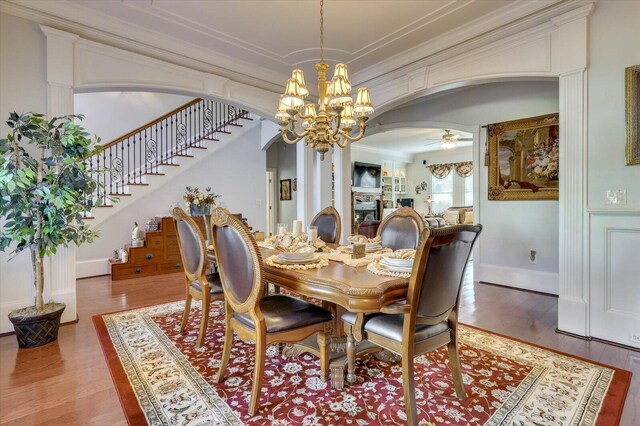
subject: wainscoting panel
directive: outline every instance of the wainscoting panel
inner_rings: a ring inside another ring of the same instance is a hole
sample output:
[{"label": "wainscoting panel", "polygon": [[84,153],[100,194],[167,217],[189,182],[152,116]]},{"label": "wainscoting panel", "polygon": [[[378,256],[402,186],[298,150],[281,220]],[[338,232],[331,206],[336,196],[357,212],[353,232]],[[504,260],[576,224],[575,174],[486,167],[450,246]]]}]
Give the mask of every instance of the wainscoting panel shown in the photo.
[{"label": "wainscoting panel", "polygon": [[590,246],[591,306],[590,312],[592,336],[640,348],[640,213],[597,213],[591,215],[590,228],[591,242]]}]

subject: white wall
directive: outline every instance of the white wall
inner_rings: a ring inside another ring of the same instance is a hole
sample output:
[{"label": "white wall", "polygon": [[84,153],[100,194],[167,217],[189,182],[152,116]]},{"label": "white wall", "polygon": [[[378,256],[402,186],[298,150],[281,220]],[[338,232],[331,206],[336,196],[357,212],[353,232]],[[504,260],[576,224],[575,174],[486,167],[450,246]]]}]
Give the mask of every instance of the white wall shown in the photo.
[{"label": "white wall", "polygon": [[[266,202],[266,153],[260,149],[260,125],[235,139],[231,139],[208,157],[190,167],[169,182],[164,182],[151,192],[102,222],[97,228],[102,234],[99,239],[78,251],[77,260],[85,265],[82,269],[96,271],[96,266],[106,268],[105,258],[110,257],[115,250],[130,242],[131,232],[136,220],[143,230],[145,222],[152,217],[169,216],[170,207],[178,205],[184,208],[183,194],[187,185],[203,188],[210,186],[214,192],[222,196],[217,203],[235,213],[242,213],[254,230],[265,230],[265,221],[264,206]],[[107,273],[105,268],[101,273]]]},{"label": "white wall", "polygon": [[[640,342],[631,340],[632,333],[640,337],[640,296],[638,255],[640,251],[640,165],[625,166],[625,124],[624,67],[640,64],[640,1],[598,1],[590,26],[590,67],[588,73],[588,194],[588,220],[585,224],[589,233],[589,272],[591,303],[590,307],[591,335],[633,346],[640,347]],[[618,206],[606,205],[604,200],[606,189],[627,189],[627,204]]]},{"label": "white wall", "polygon": [[74,109],[76,114],[82,114],[86,117],[81,123],[88,132],[101,138],[101,143],[105,144],[139,127],[192,100],[192,97],[163,93],[141,92],[97,92],[95,93],[75,93],[74,98]]},{"label": "white wall", "polygon": [[[488,201],[488,169],[482,165],[475,165],[474,177],[480,181],[480,196],[476,203],[479,219],[484,227],[481,239],[479,256],[474,259],[480,264],[478,280],[554,293],[558,293],[558,201]],[[556,112],[558,111],[558,84],[554,82],[506,82],[482,85],[393,110],[373,119],[372,128],[378,122],[385,125],[399,122],[420,121],[455,123],[466,126],[476,126]],[[529,264],[529,252],[532,248],[538,252],[537,264]],[[473,148],[480,151],[480,158],[484,158],[484,135],[479,146]]]},{"label": "white wall", "polygon": [[[16,111],[20,113],[29,111],[47,113],[46,96],[46,41],[37,24],[10,15],[0,14],[0,135],[4,138],[10,131],[5,122],[10,112]],[[28,306],[34,304],[33,276],[32,278],[30,257],[28,253],[24,253],[8,262],[9,254],[5,252],[0,252],[0,333],[14,330],[6,317],[12,309]]]},{"label": "white wall", "polygon": [[[432,176],[430,171],[428,165],[443,163],[451,163],[471,161],[473,155],[471,147],[461,147],[450,150],[442,150],[416,154],[412,163],[408,165],[407,174],[408,181],[407,193],[407,197],[414,198],[414,208],[422,214],[426,214],[428,210],[427,204],[425,202],[432,193],[433,188],[432,181]],[[454,206],[464,206],[464,178],[458,176],[454,169],[452,170],[454,185]],[[415,187],[424,181],[427,182],[427,190],[416,194]],[[478,168],[474,168],[474,179]],[[426,159],[427,165],[422,164]]]}]

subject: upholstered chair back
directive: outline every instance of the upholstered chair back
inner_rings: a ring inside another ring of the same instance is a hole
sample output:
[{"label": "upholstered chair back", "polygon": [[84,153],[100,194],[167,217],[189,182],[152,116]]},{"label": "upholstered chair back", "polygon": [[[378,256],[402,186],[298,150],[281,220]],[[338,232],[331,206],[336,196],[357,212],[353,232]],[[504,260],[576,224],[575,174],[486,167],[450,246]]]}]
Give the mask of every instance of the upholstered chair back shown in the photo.
[{"label": "upholstered chair back", "polygon": [[461,225],[449,227],[425,230],[423,235],[427,236],[424,247],[417,255],[416,262],[419,262],[418,273],[413,275],[408,296],[415,299],[416,316],[436,321],[441,321],[447,318],[451,311],[457,310],[460,291],[467,262],[474,244],[482,229],[482,225]]},{"label": "upholstered chair back", "polygon": [[338,243],[340,239],[340,235],[341,223],[339,214],[334,207],[330,206],[319,212],[311,221],[311,226],[316,226],[317,228],[319,238],[326,243]]},{"label": "upholstered chair back", "polygon": [[178,243],[183,264],[187,277],[193,281],[199,281],[203,270],[206,254],[200,230],[194,220],[183,210],[179,207],[175,207],[172,211],[172,215],[175,224],[178,237]]},{"label": "upholstered chair back", "polygon": [[259,250],[255,241],[248,228],[236,217],[223,208],[215,208],[212,214],[211,221],[213,242],[221,280],[226,299],[236,313],[247,312],[255,307],[263,290],[262,273],[262,262]]},{"label": "upholstered chair back", "polygon": [[421,233],[425,226],[423,218],[411,207],[402,207],[389,215],[385,218],[378,229],[377,233],[381,238],[381,242],[382,246],[395,250],[402,249],[415,249],[417,248]]}]

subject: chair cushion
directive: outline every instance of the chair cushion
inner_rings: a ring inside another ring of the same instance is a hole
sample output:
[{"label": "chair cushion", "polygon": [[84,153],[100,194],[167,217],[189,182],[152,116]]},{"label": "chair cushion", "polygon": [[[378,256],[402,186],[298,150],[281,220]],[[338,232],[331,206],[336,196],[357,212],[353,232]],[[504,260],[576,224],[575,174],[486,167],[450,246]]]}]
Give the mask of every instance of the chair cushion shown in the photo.
[{"label": "chair cushion", "polygon": [[[343,322],[345,322],[351,325],[355,325],[356,318],[357,314],[352,312],[347,311],[343,314],[341,318]],[[383,315],[379,313],[373,313],[369,314],[365,314],[365,322],[369,320],[371,317],[381,315]]]},{"label": "chair cushion", "polygon": [[[333,316],[329,311],[320,307],[290,296],[278,294],[265,297],[260,300],[260,308],[265,318],[266,328],[266,333],[274,333],[299,328],[332,320]],[[234,318],[244,325],[250,328],[254,328],[253,321],[248,313],[233,313]]]},{"label": "chair cushion", "polygon": [[[215,295],[222,294],[223,291],[219,275],[217,272],[212,274],[207,274],[206,277],[210,287],[210,294]],[[202,291],[200,283],[196,281],[191,283],[191,287],[200,292]]]},{"label": "chair cushion", "polygon": [[[383,314],[374,316],[365,321],[364,329],[367,333],[371,333],[402,343],[402,337],[404,314]],[[417,343],[445,332],[450,332],[448,321],[444,321],[434,325],[416,324],[415,329],[415,342]]]}]

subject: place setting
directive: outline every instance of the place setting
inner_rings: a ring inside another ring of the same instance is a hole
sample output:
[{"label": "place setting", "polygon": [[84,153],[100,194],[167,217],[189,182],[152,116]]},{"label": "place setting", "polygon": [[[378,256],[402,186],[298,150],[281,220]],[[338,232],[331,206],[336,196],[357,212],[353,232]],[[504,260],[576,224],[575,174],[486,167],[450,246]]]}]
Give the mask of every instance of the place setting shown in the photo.
[{"label": "place setting", "polygon": [[309,226],[306,233],[302,231],[302,222],[298,220],[293,222],[293,232],[289,232],[287,224],[278,224],[278,233],[268,238],[258,246],[278,251],[279,253],[268,256],[265,261],[267,265],[284,269],[316,269],[328,266],[328,260],[321,255],[321,252],[329,250],[325,242],[318,238],[317,233],[317,228],[313,226]]},{"label": "place setting", "polygon": [[387,253],[375,259],[367,265],[367,269],[371,272],[378,275],[386,276],[410,278],[416,253],[416,250],[410,249],[400,249],[391,253]]}]

